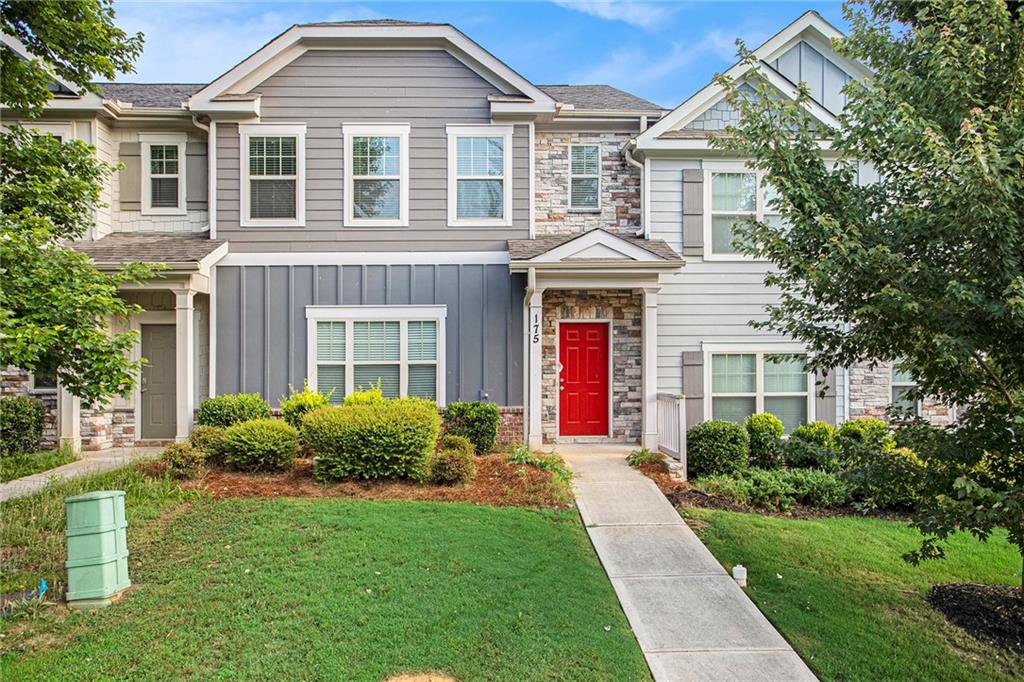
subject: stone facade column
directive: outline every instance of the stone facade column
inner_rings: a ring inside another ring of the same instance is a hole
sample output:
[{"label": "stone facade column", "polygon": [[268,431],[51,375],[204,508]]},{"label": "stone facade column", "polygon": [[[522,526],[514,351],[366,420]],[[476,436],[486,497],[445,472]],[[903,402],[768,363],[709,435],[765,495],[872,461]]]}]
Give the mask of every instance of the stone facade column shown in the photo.
[{"label": "stone facade column", "polygon": [[527,323],[526,327],[528,355],[528,401],[527,410],[528,418],[527,441],[529,446],[533,449],[539,449],[543,446],[542,415],[542,312],[543,289],[533,291],[527,303],[528,307]]},{"label": "stone facade column", "polygon": [[643,290],[642,365],[642,416],[643,432],[641,442],[641,446],[656,452],[658,448],[657,415],[657,381],[658,371],[657,367],[658,357],[657,333],[658,325],[657,315],[658,309],[657,304],[658,287],[650,287]]},{"label": "stone facade column", "polygon": [[188,438],[193,421],[195,388],[194,349],[194,291],[189,291],[176,292],[176,315],[176,399],[177,403],[175,440],[180,442]]}]

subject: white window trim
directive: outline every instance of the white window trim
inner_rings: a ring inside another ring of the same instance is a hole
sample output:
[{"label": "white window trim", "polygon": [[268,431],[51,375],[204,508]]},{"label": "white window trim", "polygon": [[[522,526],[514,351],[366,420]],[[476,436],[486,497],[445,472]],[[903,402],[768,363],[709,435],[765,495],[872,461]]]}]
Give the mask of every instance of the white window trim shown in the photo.
[{"label": "white window trim", "polygon": [[[513,126],[482,124],[480,125],[446,125],[448,156],[448,180],[447,223],[448,227],[512,227],[512,203],[513,185],[512,180]],[[504,138],[503,214],[502,218],[494,219],[473,218],[469,219],[458,219],[457,211],[457,138],[470,136],[481,137],[491,137],[500,136]]]},{"label": "white window trim", "polygon": [[[187,135],[183,133],[140,133],[139,137],[141,157],[141,175],[142,215],[183,215],[187,214],[186,179],[186,168],[187,162],[186,153]],[[154,145],[159,146],[177,146],[178,152],[178,205],[174,207],[152,207],[152,197],[151,150]]]},{"label": "white window trim", "polygon": [[[806,349],[798,344],[786,343],[767,345],[756,343],[735,342],[718,344],[702,344],[703,358],[704,394],[703,406],[704,420],[713,419],[712,401],[714,397],[755,397],[755,413],[764,412],[764,355],[793,353],[808,355]],[[712,356],[721,354],[754,354],[756,378],[755,385],[755,393],[726,393],[714,394],[712,386]],[[814,421],[818,418],[815,411],[816,399],[815,376],[813,372],[807,372],[807,423]],[[804,393],[771,393],[773,397],[782,397],[802,395]]]},{"label": "white window trim", "polygon": [[[284,123],[260,124],[242,124],[238,125],[240,140],[240,180],[241,202],[240,227],[303,227],[305,223],[305,145],[306,123]],[[296,136],[296,216],[292,219],[262,218],[250,218],[249,163],[249,148],[248,139],[253,136]]]},{"label": "white window trim", "polygon": [[[751,212],[737,211],[713,211],[712,204],[712,175],[719,173],[742,173],[755,175],[756,189],[755,210],[752,214],[756,220],[763,221],[766,214],[766,203],[763,179],[764,173],[752,170],[746,166],[741,164],[717,165],[706,167],[703,173],[703,226],[704,260],[763,262],[763,259],[757,259],[742,253],[717,253],[713,251],[712,218],[716,215],[750,216]],[[768,215],[778,215],[769,211]]]},{"label": "white window trim", "polygon": [[[445,370],[446,348],[446,336],[445,323],[447,312],[447,305],[343,306],[306,306],[307,330],[307,377],[311,389],[317,390],[317,370],[316,347],[317,321],[332,321],[345,322],[346,346],[346,361],[334,364],[345,364],[345,374],[346,396],[355,391],[354,376],[353,321],[400,321],[400,396],[406,396],[408,387],[408,368],[410,364],[430,364],[429,361],[408,361],[408,321],[432,321],[436,323],[437,334],[436,343],[437,351],[435,389],[437,405],[444,406],[446,402]],[[395,364],[381,362],[369,364]]]},{"label": "white window trim", "polygon": [[[889,366],[890,389],[889,393],[890,403],[890,407],[895,405],[894,389],[902,387],[909,388],[917,388],[918,384],[913,381],[897,381],[895,375],[897,370],[895,364]],[[915,413],[918,417],[922,415],[923,401],[919,399],[915,401]]]},{"label": "white window trim", "polygon": [[[408,213],[409,181],[409,143],[410,123],[364,124],[344,123],[342,127],[344,150],[344,227],[409,227]],[[400,184],[400,212],[398,219],[355,218],[354,213],[353,191],[354,181],[352,159],[352,148],[353,138],[363,136],[400,137],[400,176],[364,176],[370,179],[398,179]]]},{"label": "white window trim", "polygon": [[75,139],[74,126],[73,122],[24,122],[23,127],[30,131],[34,130],[41,134],[50,134],[61,138],[62,143]]},{"label": "white window trim", "polygon": [[59,381],[58,386],[48,387],[36,387],[36,377],[35,373],[29,373],[29,391],[34,394],[54,394],[58,392]]},{"label": "white window trim", "polygon": [[[574,143],[569,145],[569,153],[568,157],[569,167],[568,200],[568,206],[570,211],[576,213],[600,213],[602,206],[601,196],[602,182],[602,147],[600,143]],[[597,178],[597,206],[574,206],[572,202],[572,181],[576,178]],[[574,148],[596,147],[598,151],[598,169],[596,174],[574,174],[572,170],[572,157]]]}]

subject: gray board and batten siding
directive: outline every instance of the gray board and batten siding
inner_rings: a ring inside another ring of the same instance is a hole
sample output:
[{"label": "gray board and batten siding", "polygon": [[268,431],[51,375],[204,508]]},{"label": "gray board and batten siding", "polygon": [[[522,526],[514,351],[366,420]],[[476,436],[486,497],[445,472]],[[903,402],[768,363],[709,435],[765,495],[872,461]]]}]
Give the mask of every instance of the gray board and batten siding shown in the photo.
[{"label": "gray board and batten siding", "polygon": [[523,405],[523,306],[525,275],[510,275],[506,264],[450,264],[397,265],[289,265],[221,266],[216,267],[216,393],[258,392],[275,406],[291,386],[300,387],[307,375],[307,336],[306,305],[366,305],[370,306],[443,304],[447,305],[444,395],[446,402],[487,399],[500,405]]},{"label": "gray board and batten siding", "polygon": [[[304,227],[239,227],[240,196],[239,136],[236,124],[222,123],[217,125],[217,238],[231,240],[232,252],[427,251],[502,251],[507,239],[529,238],[529,176],[530,134],[528,125],[514,125],[512,159],[512,227],[447,227],[448,151],[446,125],[491,124],[489,96],[500,91],[444,50],[310,50],[252,89],[261,94],[261,121],[267,123],[306,122],[306,202]],[[409,156],[409,227],[343,227],[343,123],[410,123]]]}]

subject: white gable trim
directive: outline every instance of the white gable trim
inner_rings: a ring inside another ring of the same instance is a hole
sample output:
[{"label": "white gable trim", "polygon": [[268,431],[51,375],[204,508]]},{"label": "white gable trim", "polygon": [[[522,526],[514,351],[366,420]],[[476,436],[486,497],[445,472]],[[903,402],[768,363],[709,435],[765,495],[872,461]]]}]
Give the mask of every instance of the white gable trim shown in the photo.
[{"label": "white gable trim", "polygon": [[519,91],[534,101],[522,103],[520,111],[534,113],[555,111],[555,103],[552,98],[453,27],[444,25],[408,26],[338,25],[293,26],[188,99],[192,110],[210,109],[215,98],[225,94],[239,94],[248,91],[308,50],[313,48],[402,49],[443,49],[497,87]]},{"label": "white gable trim", "polygon": [[640,262],[656,262],[665,260],[651,252],[603,230],[593,230],[525,261],[533,263],[550,263],[571,260],[578,261],[592,259],[606,260],[613,257],[617,260]]}]

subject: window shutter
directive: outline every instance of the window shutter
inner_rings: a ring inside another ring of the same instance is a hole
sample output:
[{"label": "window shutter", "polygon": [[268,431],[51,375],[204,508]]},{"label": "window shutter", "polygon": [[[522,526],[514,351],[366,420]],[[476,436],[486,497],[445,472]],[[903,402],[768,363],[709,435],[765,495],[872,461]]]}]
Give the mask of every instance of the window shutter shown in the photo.
[{"label": "window shutter", "polygon": [[819,371],[815,376],[815,404],[816,420],[823,421],[836,426],[837,399],[836,380],[836,369],[831,369],[825,374]]},{"label": "window shutter", "polygon": [[124,210],[141,210],[141,145],[137,142],[126,142],[120,144],[118,150],[118,159],[122,165],[119,176],[119,209]]},{"label": "window shutter", "polygon": [[683,192],[682,200],[683,206],[682,228],[683,234],[683,256],[702,256],[704,247],[703,240],[703,170],[683,170],[682,186]]},{"label": "window shutter", "polygon": [[703,360],[703,353],[699,351],[687,351],[682,353],[683,392],[686,397],[686,424],[687,428],[704,421],[703,412],[704,383]]}]

